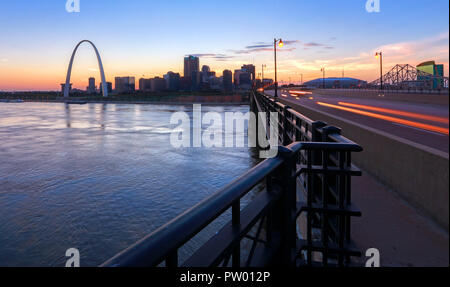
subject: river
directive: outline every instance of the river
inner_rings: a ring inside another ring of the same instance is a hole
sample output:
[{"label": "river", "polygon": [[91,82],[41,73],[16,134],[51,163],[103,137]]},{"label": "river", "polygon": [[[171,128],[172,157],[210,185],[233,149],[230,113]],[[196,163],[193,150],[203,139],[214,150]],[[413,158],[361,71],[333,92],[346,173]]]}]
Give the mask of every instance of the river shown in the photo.
[{"label": "river", "polygon": [[[192,106],[170,105],[101,104],[67,105],[60,103],[0,103],[0,266],[65,266],[67,248],[78,248],[81,256],[81,266],[96,266],[108,259],[227,184],[257,163],[257,159],[250,148],[173,148],[169,140],[173,125],[169,124],[172,112],[185,111],[192,116]],[[217,221],[180,251],[180,257],[185,258],[212,234],[227,220],[226,216]],[[222,115],[228,111],[248,112],[249,106],[202,106],[202,112],[216,111]]]}]

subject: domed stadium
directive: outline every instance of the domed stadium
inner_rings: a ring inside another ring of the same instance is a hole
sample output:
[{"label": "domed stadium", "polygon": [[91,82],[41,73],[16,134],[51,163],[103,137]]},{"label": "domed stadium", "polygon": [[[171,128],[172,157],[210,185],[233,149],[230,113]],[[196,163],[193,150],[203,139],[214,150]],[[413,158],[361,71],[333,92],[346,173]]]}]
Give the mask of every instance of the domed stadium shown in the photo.
[{"label": "domed stadium", "polygon": [[313,88],[323,88],[325,85],[325,88],[347,88],[362,87],[366,85],[368,83],[365,81],[353,78],[317,78],[319,79],[312,80],[304,83],[305,86]]}]

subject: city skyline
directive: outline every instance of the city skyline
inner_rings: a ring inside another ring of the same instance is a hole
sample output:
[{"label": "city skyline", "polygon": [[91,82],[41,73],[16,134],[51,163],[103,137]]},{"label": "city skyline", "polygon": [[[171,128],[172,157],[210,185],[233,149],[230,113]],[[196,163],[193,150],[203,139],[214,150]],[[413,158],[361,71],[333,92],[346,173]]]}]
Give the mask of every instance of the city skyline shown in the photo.
[{"label": "city skyline", "polygon": [[[320,67],[326,66],[327,77],[340,77],[345,69],[345,77],[352,77],[373,82],[379,75],[379,65],[374,56],[374,51],[383,50],[385,72],[398,63],[416,65],[429,59],[445,65],[444,75],[448,77],[448,1],[435,1],[428,3],[416,1],[381,1],[381,13],[367,13],[364,0],[341,3],[334,1],[251,1],[244,3],[230,1],[230,7],[204,1],[162,3],[151,1],[81,1],[81,13],[66,13],[63,1],[41,1],[32,4],[21,0],[6,3],[0,14],[2,26],[7,27],[8,33],[0,34],[0,90],[6,91],[23,90],[60,90],[60,83],[64,82],[65,72],[71,52],[78,41],[88,39],[96,43],[102,56],[108,82],[114,82],[114,78],[120,76],[133,76],[137,79],[161,76],[170,71],[183,74],[183,57],[190,55],[199,56],[201,65],[209,65],[213,71],[235,70],[246,64],[254,64],[258,75],[262,64],[266,64],[265,78],[273,78],[273,53],[271,43],[274,36],[283,38],[285,45],[280,51],[278,62],[279,81],[299,82],[303,73],[303,82],[321,77]],[[85,89],[88,77],[99,77],[95,57],[87,47],[81,47],[75,61],[72,81],[74,88]],[[408,7],[408,13],[400,13],[404,7]],[[282,12],[274,15],[272,7]],[[420,20],[427,17],[433,17],[433,21]]]}]

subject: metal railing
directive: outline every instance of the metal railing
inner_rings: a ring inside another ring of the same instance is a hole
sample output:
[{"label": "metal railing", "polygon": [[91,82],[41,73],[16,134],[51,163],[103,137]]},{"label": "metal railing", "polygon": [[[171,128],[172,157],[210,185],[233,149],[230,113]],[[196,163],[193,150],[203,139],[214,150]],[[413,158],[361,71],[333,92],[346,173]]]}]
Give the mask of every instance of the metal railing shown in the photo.
[{"label": "metal railing", "polygon": [[[361,216],[361,213],[351,201],[351,176],[361,176],[361,171],[351,163],[352,152],[361,152],[363,148],[341,135],[341,129],[319,121],[313,121],[287,106],[266,95],[258,93],[253,96],[255,108],[268,114],[273,111],[278,113],[279,142],[283,145],[287,145],[293,142],[310,142],[310,146],[301,150],[297,159],[297,173],[300,190],[297,216],[306,212],[306,230],[302,236],[306,239],[300,242],[300,250],[306,250],[306,264],[311,265],[315,264],[314,259],[323,265],[327,265],[329,261],[341,266],[351,264],[350,256],[361,256],[360,252],[353,245],[351,239],[351,216]],[[270,128],[270,117],[266,117],[266,126]]]},{"label": "metal railing", "polygon": [[[342,266],[349,265],[351,257],[361,255],[358,251],[351,248],[350,227],[350,217],[361,215],[351,203],[351,176],[360,175],[360,171],[351,165],[351,153],[362,151],[361,147],[339,135],[338,131],[319,122],[313,122],[284,106],[262,95],[252,95],[252,108],[260,107],[259,111],[283,109],[283,137],[293,142],[279,149],[278,157],[265,160],[225,187],[106,262],[102,266],[114,267],[125,266],[165,266],[169,267],[188,266],[200,267],[207,266],[268,266],[272,265],[297,266],[304,264],[315,265],[317,251],[322,254],[318,262],[324,265],[334,264]],[[179,251],[185,244],[218,218],[231,209],[231,220],[185,261],[180,263]],[[307,212],[307,236],[305,240],[299,240],[297,234],[297,217]],[[241,199],[261,184],[266,186],[241,210]],[[307,194],[307,201],[303,203],[297,200],[298,182],[301,190]],[[321,241],[313,240],[312,234],[314,230],[320,230]],[[245,239],[251,241],[251,246],[244,249],[241,243]]]}]

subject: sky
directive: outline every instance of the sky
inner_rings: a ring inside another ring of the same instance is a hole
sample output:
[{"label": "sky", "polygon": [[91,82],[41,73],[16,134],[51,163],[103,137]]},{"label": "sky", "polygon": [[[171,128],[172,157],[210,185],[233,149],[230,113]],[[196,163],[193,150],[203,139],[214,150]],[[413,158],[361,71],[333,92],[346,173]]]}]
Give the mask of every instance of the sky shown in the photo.
[{"label": "sky", "polygon": [[[320,68],[325,67],[326,77],[348,76],[373,82],[379,75],[379,63],[374,56],[376,51],[383,51],[383,69],[387,71],[397,64],[410,64],[414,66],[429,59],[445,65],[445,75],[448,76],[449,56],[449,0],[424,1],[420,0],[380,0],[380,12],[367,13],[365,0],[166,0],[162,1],[146,0],[80,0],[80,13],[70,13],[66,11],[66,0],[0,0],[0,91],[60,90],[60,84],[65,82],[67,68],[73,49],[79,41],[86,39],[95,43],[102,58],[107,80],[113,82],[116,76],[154,77],[161,76],[169,71],[183,73],[183,57],[190,54],[200,56],[200,65],[207,65],[221,77],[223,69],[237,70],[244,64],[254,64],[260,74],[262,65],[266,64],[265,77],[273,78],[274,66],[272,42],[275,37],[283,39],[285,46],[278,51],[278,73],[280,81],[299,82],[302,76],[304,81],[321,77]],[[89,76],[101,80],[95,53],[89,45],[82,45],[76,56],[72,73],[74,88],[86,89]]]}]

